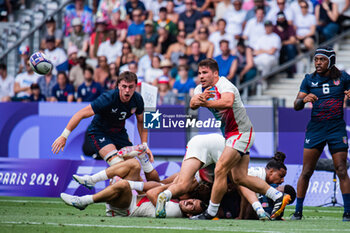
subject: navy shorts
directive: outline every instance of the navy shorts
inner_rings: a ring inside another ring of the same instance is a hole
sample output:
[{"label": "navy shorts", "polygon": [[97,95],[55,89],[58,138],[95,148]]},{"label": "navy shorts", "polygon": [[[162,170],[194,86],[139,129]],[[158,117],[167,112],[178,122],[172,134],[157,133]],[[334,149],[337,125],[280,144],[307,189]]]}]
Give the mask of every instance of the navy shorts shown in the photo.
[{"label": "navy shorts", "polygon": [[348,147],[348,141],[346,129],[346,122],[342,119],[336,119],[338,120],[316,121],[311,120],[308,124],[306,131],[304,144],[304,148],[310,149],[315,148],[322,150],[327,143],[330,151],[332,154],[332,151],[346,151]]},{"label": "navy shorts", "polygon": [[89,141],[96,152],[98,152],[105,146],[109,144],[112,144],[116,146],[117,150],[127,146],[132,146],[132,144],[129,139],[128,135],[125,130],[112,135],[107,133],[92,131],[94,132],[89,132],[88,135]]}]

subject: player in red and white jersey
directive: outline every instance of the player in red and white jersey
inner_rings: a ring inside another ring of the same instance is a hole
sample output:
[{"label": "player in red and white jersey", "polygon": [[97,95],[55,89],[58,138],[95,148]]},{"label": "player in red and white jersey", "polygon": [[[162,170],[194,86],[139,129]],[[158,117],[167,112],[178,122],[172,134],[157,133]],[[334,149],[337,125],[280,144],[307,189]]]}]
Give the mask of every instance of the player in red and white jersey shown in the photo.
[{"label": "player in red and white jersey", "polygon": [[198,76],[200,83],[195,90],[195,95],[191,98],[190,105],[191,109],[196,109],[200,107],[207,107],[217,117],[222,120],[223,134],[226,140],[226,145],[221,156],[216,164],[214,182],[208,209],[200,215],[194,216],[190,219],[211,219],[216,216],[222,199],[227,189],[227,175],[231,173],[234,182],[266,196],[274,201],[274,208],[272,212],[272,218],[278,217],[278,214],[282,212],[284,199],[290,199],[290,195],[285,195],[267,184],[267,183],[256,177],[248,176],[247,173],[249,161],[249,150],[254,141],[254,134],[251,123],[247,115],[236,87],[224,77],[219,77],[219,68],[217,62],[213,59],[205,59],[200,62],[198,66]]}]

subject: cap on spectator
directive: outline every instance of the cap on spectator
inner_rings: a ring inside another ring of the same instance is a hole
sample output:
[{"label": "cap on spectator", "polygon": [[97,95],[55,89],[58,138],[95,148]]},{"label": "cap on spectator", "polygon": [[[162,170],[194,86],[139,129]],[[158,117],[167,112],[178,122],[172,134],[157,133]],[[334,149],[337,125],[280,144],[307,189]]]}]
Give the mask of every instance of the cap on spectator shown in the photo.
[{"label": "cap on spectator", "polygon": [[78,17],[77,17],[73,19],[72,22],[72,26],[82,26],[82,22],[80,18]]},{"label": "cap on spectator", "polygon": [[19,47],[19,54],[21,55],[25,55],[23,54],[29,55],[29,52],[30,50],[28,45],[25,46],[23,45]]},{"label": "cap on spectator", "polygon": [[85,51],[79,50],[77,56],[79,58],[86,58],[87,57],[87,53]]},{"label": "cap on spectator", "polygon": [[150,25],[153,26],[153,21],[151,20],[146,20],[144,23],[145,27],[146,25]]},{"label": "cap on spectator", "polygon": [[96,24],[107,24],[106,20],[104,20],[106,19],[102,17],[98,17],[96,20]]},{"label": "cap on spectator", "polygon": [[268,20],[267,19],[264,23],[265,26],[272,26],[273,25],[272,21]]},{"label": "cap on spectator", "polygon": [[46,42],[55,42],[55,36],[51,35],[48,35],[46,38]]},{"label": "cap on spectator", "polygon": [[34,84],[31,84],[30,88],[31,90],[36,89],[40,89],[40,86],[36,83],[32,83]]},{"label": "cap on spectator", "polygon": [[201,18],[210,17],[211,17],[211,13],[208,11],[203,11],[201,16],[203,17]]},{"label": "cap on spectator", "polygon": [[169,60],[167,59],[165,59],[161,61],[160,66],[161,68],[166,67],[172,67],[172,62]]},{"label": "cap on spectator", "polygon": [[46,23],[55,23],[55,21],[54,17],[50,16],[52,17],[47,18],[45,22]]},{"label": "cap on spectator", "polygon": [[68,53],[68,57],[69,56],[74,53],[78,53],[78,48],[74,45],[69,47],[67,53]]},{"label": "cap on spectator", "polygon": [[163,75],[159,77],[158,78],[158,84],[163,84],[161,83],[165,84],[168,84],[169,82],[169,78],[167,76]]},{"label": "cap on spectator", "polygon": [[285,18],[285,15],[283,11],[281,11],[277,13],[277,19]]}]

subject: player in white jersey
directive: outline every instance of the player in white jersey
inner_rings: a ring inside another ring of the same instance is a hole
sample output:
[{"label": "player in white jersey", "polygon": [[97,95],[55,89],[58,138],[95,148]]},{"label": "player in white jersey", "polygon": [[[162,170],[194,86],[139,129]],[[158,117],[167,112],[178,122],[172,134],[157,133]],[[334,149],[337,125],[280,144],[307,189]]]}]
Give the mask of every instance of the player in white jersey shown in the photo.
[{"label": "player in white jersey", "polygon": [[222,154],[216,165],[215,172],[215,178],[211,198],[208,209],[203,213],[190,219],[211,219],[216,216],[222,199],[227,189],[227,176],[230,172],[235,183],[246,187],[255,192],[263,194],[272,199],[275,203],[272,214],[272,218],[278,217],[278,214],[282,211],[284,198],[290,199],[290,195],[285,195],[267,184],[256,177],[248,176],[247,173],[249,161],[249,150],[254,141],[254,134],[251,123],[247,115],[236,87],[224,77],[218,77],[219,68],[217,62],[213,59],[205,59],[200,62],[198,68],[198,76],[200,83],[195,90],[195,95],[191,98],[190,105],[191,109],[196,109],[200,107],[207,107],[214,115],[222,121],[222,130],[226,141],[226,145]]}]

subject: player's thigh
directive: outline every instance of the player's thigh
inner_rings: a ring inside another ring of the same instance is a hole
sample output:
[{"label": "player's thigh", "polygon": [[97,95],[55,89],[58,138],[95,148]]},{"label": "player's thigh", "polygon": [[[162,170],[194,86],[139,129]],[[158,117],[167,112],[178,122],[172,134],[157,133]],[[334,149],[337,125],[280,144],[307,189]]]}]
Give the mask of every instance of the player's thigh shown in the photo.
[{"label": "player's thigh", "polygon": [[218,173],[224,172],[224,173],[228,174],[230,171],[237,163],[241,158],[241,156],[239,152],[231,147],[225,146],[225,147],[216,165],[215,172],[215,176]]},{"label": "player's thigh", "polygon": [[347,173],[347,157],[348,153],[347,152],[347,148],[346,151],[339,151],[335,153],[332,153],[333,164],[334,164],[335,169],[341,173],[343,173],[342,175],[348,174]]},{"label": "player's thigh", "polygon": [[130,186],[126,180],[121,180],[116,183],[113,185],[118,185],[118,192],[120,192],[120,193],[117,198],[113,198],[115,199],[109,201],[108,203],[115,207],[120,208],[128,208],[130,205],[132,198],[132,191],[130,187]]},{"label": "player's thigh", "polygon": [[302,171],[305,175],[305,173],[309,173],[309,174],[313,172],[316,166],[316,164],[322,152],[323,151],[318,148],[314,148],[308,149],[309,148],[304,148],[303,155],[303,167]]},{"label": "player's thigh", "polygon": [[185,183],[192,182],[193,178],[195,177],[195,173],[202,167],[203,163],[204,162],[202,162],[196,158],[189,158],[184,160],[181,166],[180,172],[176,181],[176,183]]},{"label": "player's thigh", "polygon": [[140,172],[140,166],[139,161],[133,158],[125,161],[122,161],[107,168],[106,171],[106,172],[109,178],[112,174],[114,176],[118,176],[126,179],[128,178],[127,175],[132,171],[136,171]]},{"label": "player's thigh", "polygon": [[245,178],[248,174],[248,167],[250,159],[250,156],[247,154],[241,157],[241,158],[235,165],[231,170],[231,172],[233,180],[240,180]]}]

